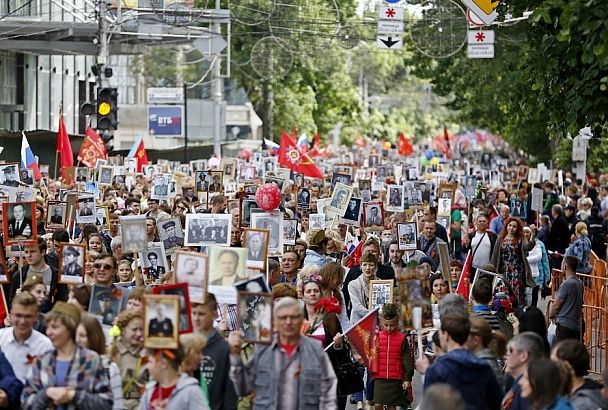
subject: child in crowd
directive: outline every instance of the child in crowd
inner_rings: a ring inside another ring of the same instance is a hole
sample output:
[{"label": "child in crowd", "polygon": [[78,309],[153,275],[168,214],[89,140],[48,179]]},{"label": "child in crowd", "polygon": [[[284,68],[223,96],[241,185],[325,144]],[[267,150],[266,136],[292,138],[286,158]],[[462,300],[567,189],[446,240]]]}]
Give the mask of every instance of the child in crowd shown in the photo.
[{"label": "child in crowd", "polygon": [[411,388],[411,383],[414,371],[414,365],[406,335],[400,332],[398,327],[399,313],[395,304],[383,304],[381,316],[381,324],[382,328],[378,336],[378,352],[375,369],[373,369],[375,410],[382,410],[384,405],[390,410],[396,410],[397,406],[402,406],[406,408],[411,404],[407,391]]}]

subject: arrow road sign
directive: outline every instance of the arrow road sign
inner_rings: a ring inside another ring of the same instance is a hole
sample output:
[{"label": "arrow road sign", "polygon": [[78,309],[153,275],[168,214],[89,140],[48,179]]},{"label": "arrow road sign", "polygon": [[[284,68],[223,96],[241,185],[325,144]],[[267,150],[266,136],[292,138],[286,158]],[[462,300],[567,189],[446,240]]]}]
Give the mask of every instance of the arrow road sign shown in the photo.
[{"label": "arrow road sign", "polygon": [[404,9],[400,7],[384,6],[379,7],[379,14],[378,16],[379,20],[394,20],[403,21]]},{"label": "arrow road sign", "polygon": [[193,44],[202,54],[207,55],[213,55],[218,54],[224,50],[228,44],[221,35],[214,35],[204,38],[199,38],[194,41]]},{"label": "arrow road sign", "polygon": [[403,21],[394,21],[378,20],[377,33],[380,34],[396,34],[401,35],[404,29],[404,25]]},{"label": "arrow road sign", "polygon": [[403,46],[403,42],[401,37],[397,36],[392,36],[377,36],[377,47],[385,49],[401,49]]},{"label": "arrow road sign", "polygon": [[476,30],[469,30],[468,33],[468,44],[494,44],[495,40],[495,32],[492,30],[486,30],[482,31]]},{"label": "arrow road sign", "polygon": [[494,2],[493,4],[491,0],[462,0],[465,5],[480,19],[487,25],[491,25],[498,16],[498,15],[495,9],[498,6],[499,2]]}]

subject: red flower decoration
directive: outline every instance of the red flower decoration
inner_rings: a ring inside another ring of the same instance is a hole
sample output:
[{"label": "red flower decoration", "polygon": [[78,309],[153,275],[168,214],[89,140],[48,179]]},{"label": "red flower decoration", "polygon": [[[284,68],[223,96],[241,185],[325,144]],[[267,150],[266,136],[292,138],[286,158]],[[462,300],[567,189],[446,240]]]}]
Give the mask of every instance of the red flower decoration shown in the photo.
[{"label": "red flower decoration", "polygon": [[112,292],[112,297],[116,299],[120,299],[122,296],[122,291],[117,287],[113,287]]}]

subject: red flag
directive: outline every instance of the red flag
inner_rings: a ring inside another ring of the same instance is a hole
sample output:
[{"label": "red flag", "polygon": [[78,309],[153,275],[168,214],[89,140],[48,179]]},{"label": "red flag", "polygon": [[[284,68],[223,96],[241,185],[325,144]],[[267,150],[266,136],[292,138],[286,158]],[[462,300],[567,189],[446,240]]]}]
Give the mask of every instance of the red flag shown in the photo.
[{"label": "red flag", "polygon": [[57,151],[61,157],[60,160],[62,177],[65,179],[67,177],[66,172],[66,167],[72,166],[74,165],[74,161],[72,149],[68,133],[67,133],[63,119],[62,113],[60,111],[57,139]]},{"label": "red flag", "polygon": [[451,150],[449,133],[448,132],[446,127],[445,125],[443,129],[444,133],[445,147],[445,151],[446,159],[450,159],[451,157]]},{"label": "red flag", "polygon": [[347,262],[345,266],[350,269],[351,268],[355,266],[360,264],[360,260],[362,255],[363,245],[364,241],[359,241],[359,242],[352,252],[349,255],[348,264]]},{"label": "red flag", "polygon": [[82,143],[77,159],[88,167],[95,167],[97,159],[107,159],[107,152],[106,147],[102,139],[91,127],[87,127],[85,134],[85,138]]},{"label": "red flag", "polygon": [[148,164],[148,160],[146,151],[145,150],[143,138],[140,141],[135,153],[134,157],[137,158],[137,172],[141,172],[143,165]]},{"label": "red flag", "polygon": [[462,295],[467,302],[469,300],[470,286],[470,277],[472,265],[472,255],[470,250],[466,256],[461,275],[459,279],[458,284],[456,289],[456,293]]},{"label": "red flag", "polygon": [[403,133],[400,133],[399,137],[398,146],[398,153],[403,156],[407,156],[411,155],[414,151],[412,146],[410,142],[408,141]]},{"label": "red flag", "polygon": [[377,348],[376,338],[378,318],[378,308],[376,308],[345,332],[345,336],[347,336],[348,340],[361,356],[361,357],[369,371],[373,371],[376,366]]},{"label": "red flag", "polygon": [[308,152],[309,157],[313,158],[321,154],[320,141],[320,135],[318,131],[317,131],[314,136],[313,145],[312,149]]},{"label": "red flag", "polygon": [[300,152],[292,138],[283,130],[281,137],[281,141],[278,156],[279,164],[284,166],[294,171],[309,177],[323,179],[324,177],[322,173],[308,155]]}]

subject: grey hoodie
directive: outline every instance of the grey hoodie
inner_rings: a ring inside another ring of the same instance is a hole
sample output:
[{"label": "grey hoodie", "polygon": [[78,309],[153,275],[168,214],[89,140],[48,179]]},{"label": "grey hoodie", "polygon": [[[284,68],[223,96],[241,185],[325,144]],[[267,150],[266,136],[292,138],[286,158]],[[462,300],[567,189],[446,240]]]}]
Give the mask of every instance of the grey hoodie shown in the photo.
[{"label": "grey hoodie", "polygon": [[570,396],[569,398],[572,405],[576,410],[608,410],[608,403],[603,399],[602,394],[601,385],[589,379],[585,378],[585,383]]},{"label": "grey hoodie", "polygon": [[[196,379],[185,374],[182,374],[178,380],[176,387],[171,394],[166,405],[165,410],[177,410],[194,409],[209,410],[210,408],[206,398],[205,398],[199,385]],[[157,385],[156,381],[148,384],[140,402],[139,410],[150,410],[150,401],[154,390]]]}]

